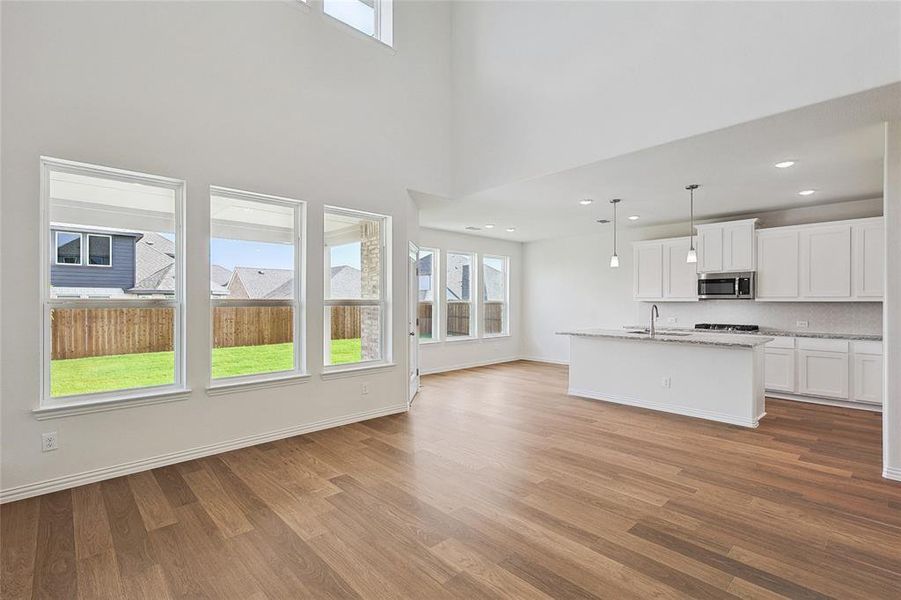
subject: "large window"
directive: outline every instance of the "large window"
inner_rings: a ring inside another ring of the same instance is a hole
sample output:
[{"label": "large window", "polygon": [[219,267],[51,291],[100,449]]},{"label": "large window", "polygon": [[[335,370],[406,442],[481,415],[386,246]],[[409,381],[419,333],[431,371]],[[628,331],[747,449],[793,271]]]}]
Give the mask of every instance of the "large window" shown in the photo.
[{"label": "large window", "polygon": [[393,17],[393,9],[392,0],[323,0],[323,9],[326,14],[369,36],[373,37],[390,46],[393,45],[393,35],[392,31]]},{"label": "large window", "polygon": [[384,216],[328,207],[324,219],[324,362],[325,366],[384,361],[389,360],[388,351],[389,280],[386,266],[389,255],[390,218]]},{"label": "large window", "polygon": [[486,337],[508,335],[508,265],[509,261],[508,257],[492,256],[483,256],[482,263],[483,306],[482,310],[483,320],[483,335]]},{"label": "large window", "polygon": [[184,385],[183,351],[184,279],[182,240],[183,181],[54,159],[41,159],[44,256],[42,278],[44,324],[43,333],[42,406],[49,407],[75,402],[112,399],[183,389]]},{"label": "large window", "polygon": [[418,311],[417,315],[420,341],[425,342],[438,340],[438,316],[436,291],[437,287],[438,261],[438,250],[425,248],[420,248],[417,263],[418,289]]},{"label": "large window", "polygon": [[212,378],[215,384],[239,383],[280,375],[301,374],[304,370],[302,304],[303,294],[302,259],[303,203],[288,199],[222,188],[212,187],[210,194],[211,231],[210,250],[210,293],[212,309]]},{"label": "large window", "polygon": [[447,313],[446,320],[446,336],[448,340],[466,338],[475,336],[474,292],[474,256],[468,253],[448,252],[446,256],[446,273],[445,284]]}]

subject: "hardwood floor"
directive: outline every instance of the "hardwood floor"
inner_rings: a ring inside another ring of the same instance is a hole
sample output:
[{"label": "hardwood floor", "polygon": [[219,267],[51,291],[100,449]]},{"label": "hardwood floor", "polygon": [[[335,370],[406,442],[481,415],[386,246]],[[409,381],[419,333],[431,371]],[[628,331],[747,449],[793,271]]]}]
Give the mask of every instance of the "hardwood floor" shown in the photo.
[{"label": "hardwood floor", "polygon": [[426,377],[412,412],[306,435],[4,505],[2,509],[2,598],[460,598],[506,597],[527,598],[901,598],[901,486],[880,477],[880,416],[876,413],[768,400],[768,416],[753,430],[565,396],[565,368],[522,362]]}]

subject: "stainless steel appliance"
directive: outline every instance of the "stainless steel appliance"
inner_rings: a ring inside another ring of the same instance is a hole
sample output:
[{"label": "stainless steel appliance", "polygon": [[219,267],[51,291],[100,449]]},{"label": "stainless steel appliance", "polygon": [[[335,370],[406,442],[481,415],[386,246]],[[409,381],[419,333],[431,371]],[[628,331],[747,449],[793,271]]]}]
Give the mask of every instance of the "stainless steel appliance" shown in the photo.
[{"label": "stainless steel appliance", "polygon": [[755,295],[755,272],[727,272],[725,273],[699,273],[698,278],[698,299],[753,299]]}]

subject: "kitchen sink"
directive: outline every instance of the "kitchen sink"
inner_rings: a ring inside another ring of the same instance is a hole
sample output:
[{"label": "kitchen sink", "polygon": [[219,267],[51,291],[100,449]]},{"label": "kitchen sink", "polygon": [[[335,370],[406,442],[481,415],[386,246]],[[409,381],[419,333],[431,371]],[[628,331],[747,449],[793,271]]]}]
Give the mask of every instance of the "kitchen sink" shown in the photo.
[{"label": "kitchen sink", "polygon": [[[688,332],[675,332],[659,331],[654,335],[657,337],[665,336],[667,337],[672,336],[681,337],[693,335]],[[626,331],[626,333],[634,334],[638,334],[649,335],[650,333],[649,329],[631,329]]]}]

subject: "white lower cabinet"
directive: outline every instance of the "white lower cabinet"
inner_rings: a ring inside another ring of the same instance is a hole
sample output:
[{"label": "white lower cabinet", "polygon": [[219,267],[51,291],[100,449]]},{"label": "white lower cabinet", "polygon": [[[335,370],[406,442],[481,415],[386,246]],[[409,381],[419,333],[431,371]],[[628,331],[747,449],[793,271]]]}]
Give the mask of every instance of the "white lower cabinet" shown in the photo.
[{"label": "white lower cabinet", "polygon": [[816,350],[797,350],[798,368],[798,393],[807,395],[838,399],[848,399],[849,395],[849,362],[847,353]]},{"label": "white lower cabinet", "polygon": [[766,389],[791,393],[795,393],[795,350],[783,348],[766,348],[765,353],[765,385]]},{"label": "white lower cabinet", "polygon": [[882,404],[883,374],[883,359],[882,355],[864,354],[853,354],[853,375],[852,400],[872,404]]},{"label": "white lower cabinet", "polygon": [[882,343],[878,341],[850,341],[842,339],[777,337],[765,346],[765,386],[768,391],[794,395],[874,405],[882,405],[883,366]]}]

